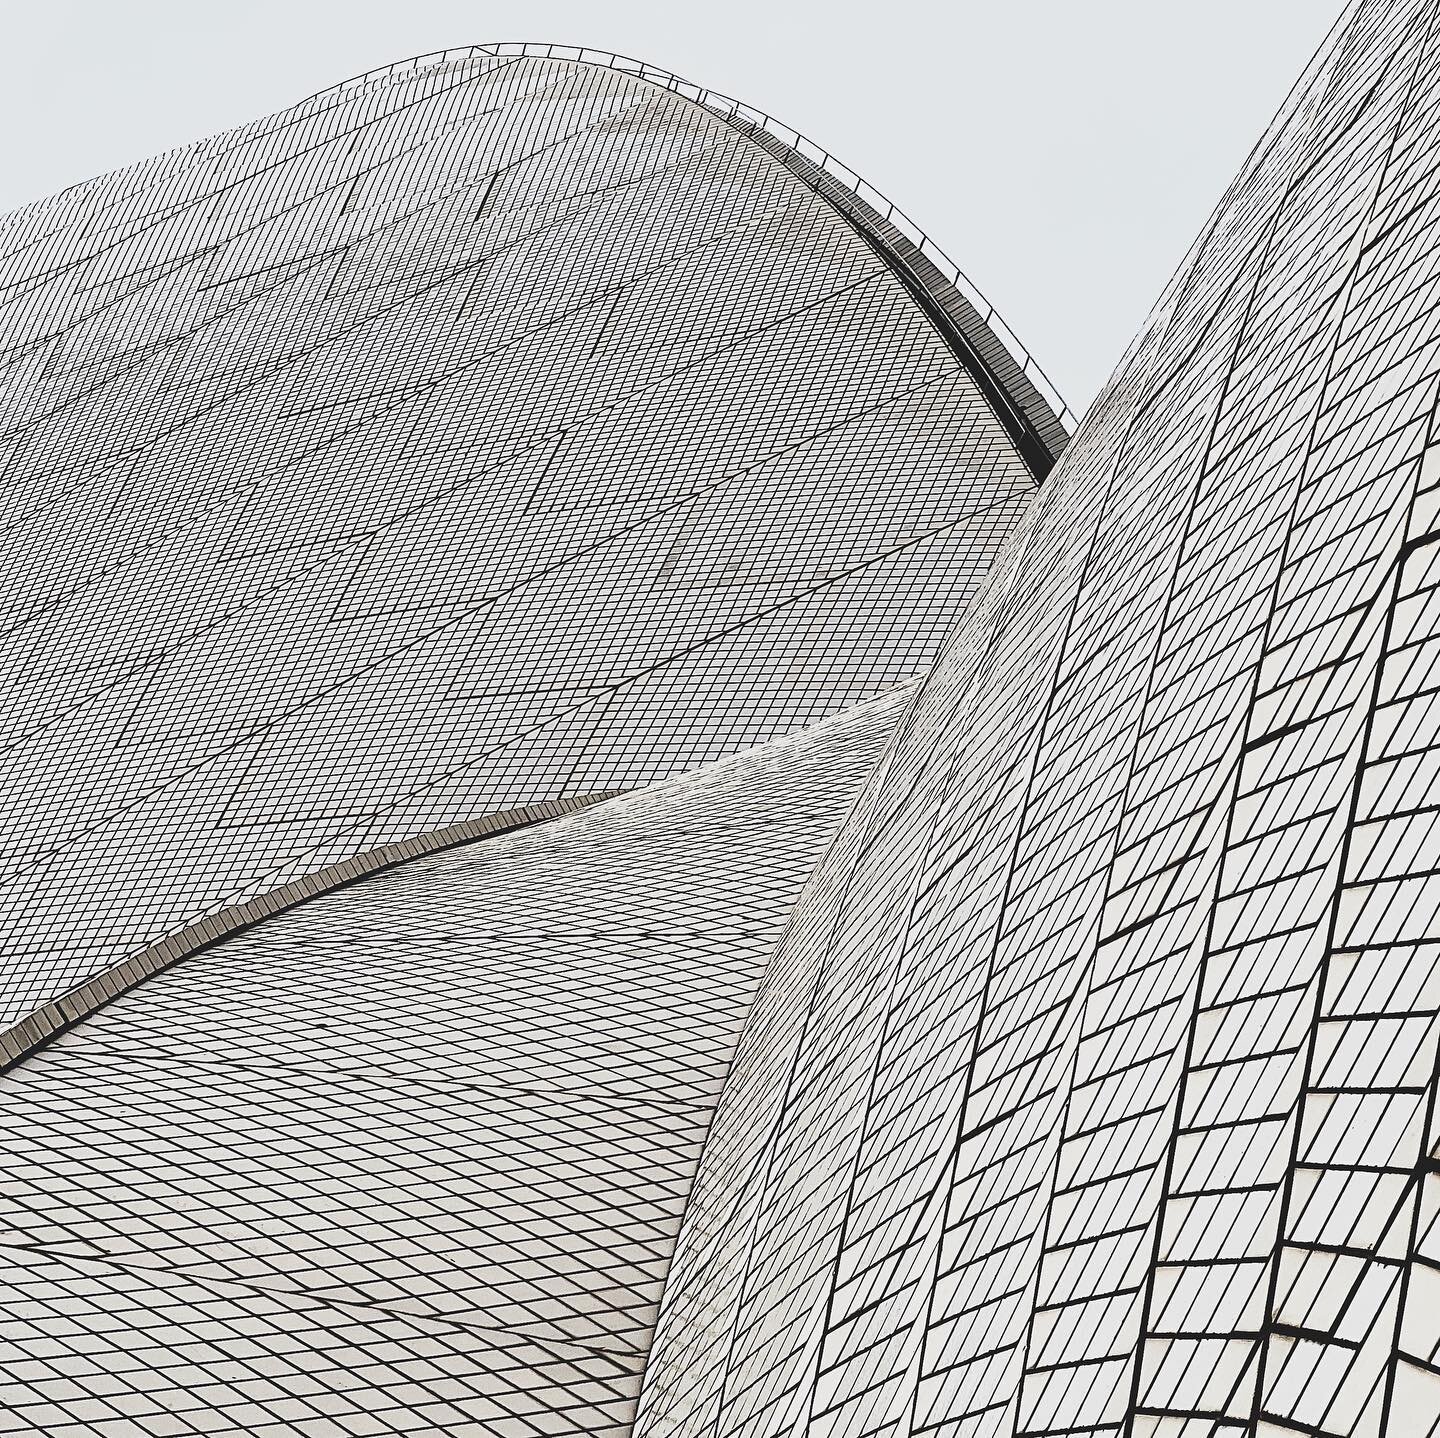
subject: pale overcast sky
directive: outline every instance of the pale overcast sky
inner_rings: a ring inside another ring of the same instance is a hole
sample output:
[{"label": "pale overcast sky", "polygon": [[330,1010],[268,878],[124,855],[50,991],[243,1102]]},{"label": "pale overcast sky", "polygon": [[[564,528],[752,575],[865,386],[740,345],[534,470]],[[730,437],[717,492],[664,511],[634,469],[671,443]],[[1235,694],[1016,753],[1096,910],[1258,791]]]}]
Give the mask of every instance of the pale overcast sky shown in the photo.
[{"label": "pale overcast sky", "polygon": [[98,173],[275,110],[353,74],[425,51],[492,40],[538,40],[585,45],[636,56],[768,111],[822,144],[912,215],[986,292],[1077,410],[1092,398],[1235,169],[1343,7],[1333,0],[920,0],[864,4],[817,0],[539,0],[502,4],[424,0],[51,0],[9,8],[7,84],[0,93],[10,153],[0,172],[0,210],[21,204]]}]

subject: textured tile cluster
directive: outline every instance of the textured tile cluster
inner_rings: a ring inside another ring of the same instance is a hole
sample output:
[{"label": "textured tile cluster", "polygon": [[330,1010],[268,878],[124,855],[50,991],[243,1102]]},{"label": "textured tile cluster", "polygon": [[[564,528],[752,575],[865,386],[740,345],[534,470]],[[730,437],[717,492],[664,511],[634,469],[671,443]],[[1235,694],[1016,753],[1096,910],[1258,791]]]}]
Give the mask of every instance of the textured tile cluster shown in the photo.
[{"label": "textured tile cluster", "polygon": [[790,732],[924,672],[1065,434],[974,309],[879,216],[759,129],[651,79],[598,63],[476,50],[363,77],[254,124],[73,189],[0,219],[0,665],[7,691],[0,759],[0,1024],[205,915],[368,849],[500,810],[654,782]]},{"label": "textured tile cluster", "polygon": [[507,1438],[628,1433],[657,1304],[696,1162],[736,1036],[797,893],[879,755],[905,697],[903,690],[784,740],[570,817],[414,860],[316,898],[156,974],[0,1077],[0,1287],[0,1433],[111,1437],[226,1433],[306,1435],[445,1434]]},{"label": "textured tile cluster", "polygon": [[1440,938],[1440,743],[1440,7],[1412,0],[1359,3],[1246,165],[1061,462],[908,715],[849,826],[802,901],[747,1030],[711,1132],[672,1273],[636,1430],[647,1437],[1135,1438],[1422,1438],[1440,1431],[1440,1177],[1435,1160]]},{"label": "textured tile cluster", "polygon": [[0,1313],[1,1432],[108,1438],[226,1433],[662,1438],[1440,1438],[1440,3],[1355,0],[1222,201],[1072,444],[987,321],[888,219],[764,119],[627,64],[497,46],[361,78],[258,125],[20,212],[5,234],[9,466],[19,709],[8,886],[14,1013],[202,914],[377,846],[528,804],[640,788],[565,817],[416,859],[301,903],[150,976],[0,1076],[0,1259],[13,1300]]}]

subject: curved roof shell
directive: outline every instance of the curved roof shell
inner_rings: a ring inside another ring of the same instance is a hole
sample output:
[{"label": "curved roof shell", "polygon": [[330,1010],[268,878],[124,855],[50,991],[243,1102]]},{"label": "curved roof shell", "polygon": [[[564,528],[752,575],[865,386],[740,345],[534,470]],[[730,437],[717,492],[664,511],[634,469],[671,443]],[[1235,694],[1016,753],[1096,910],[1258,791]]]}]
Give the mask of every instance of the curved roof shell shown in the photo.
[{"label": "curved roof shell", "polygon": [[872,196],[846,189],[830,159],[674,80],[591,59],[481,47],[363,77],[264,120],[75,188],[0,221],[0,453],[6,477],[0,668],[9,686],[0,805],[8,819],[0,899],[6,1020],[209,915],[361,852],[493,813],[646,784],[801,727],[925,670],[1064,436],[1026,364],[927,248]]},{"label": "curved roof shell", "polygon": [[172,962],[0,1075],[0,1274],[11,1301],[0,1323],[8,1358],[2,1432],[168,1433],[453,1434],[466,1438],[619,1437],[628,1431],[668,1266],[704,1137],[739,1032],[795,898],[879,756],[906,697],[902,690],[764,747],[572,815],[414,859],[322,894]]},{"label": "curved roof shell", "polygon": [[793,916],[717,1109],[672,1270],[635,1431],[644,1438],[907,1435],[1423,1435],[1440,1434],[1434,1277],[1440,1257],[1440,869],[1440,309],[1440,42],[1433,3],[1355,3],[1235,182],[976,598]]}]

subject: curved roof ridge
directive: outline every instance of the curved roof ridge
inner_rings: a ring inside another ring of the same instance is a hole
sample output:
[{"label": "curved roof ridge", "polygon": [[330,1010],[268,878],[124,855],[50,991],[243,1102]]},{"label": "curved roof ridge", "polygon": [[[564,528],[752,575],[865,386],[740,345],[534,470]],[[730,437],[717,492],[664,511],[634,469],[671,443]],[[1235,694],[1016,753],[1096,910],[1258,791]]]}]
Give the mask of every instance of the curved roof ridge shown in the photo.
[{"label": "curved roof ridge", "polygon": [[769,114],[728,95],[690,82],[670,71],[615,52],[543,42],[492,42],[425,53],[359,74],[306,97],[291,109],[375,82],[440,65],[481,58],[531,58],[575,62],[611,69],[669,90],[697,104],[760,143],[838,211],[870,242],[913,292],[997,408],[1039,478],[1062,454],[1078,420],[1041,367],[974,282],[907,214],[827,150]]}]

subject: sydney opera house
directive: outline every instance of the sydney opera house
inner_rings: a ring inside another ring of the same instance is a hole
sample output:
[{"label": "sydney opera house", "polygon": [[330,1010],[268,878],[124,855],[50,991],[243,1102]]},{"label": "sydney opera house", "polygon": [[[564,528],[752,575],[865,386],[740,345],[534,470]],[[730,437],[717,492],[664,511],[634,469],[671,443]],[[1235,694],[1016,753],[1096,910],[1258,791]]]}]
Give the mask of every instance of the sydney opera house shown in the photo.
[{"label": "sydney opera house", "polygon": [[555,46],[485,45],[416,58],[0,218],[0,472],[4,473],[0,909],[0,1434],[117,1438],[250,1434],[315,1438],[1436,1438],[1440,1413],[1440,2],[1357,0],[1296,85],[1079,427],[1020,342],[934,242],[838,160],[766,114],[633,60]]}]

